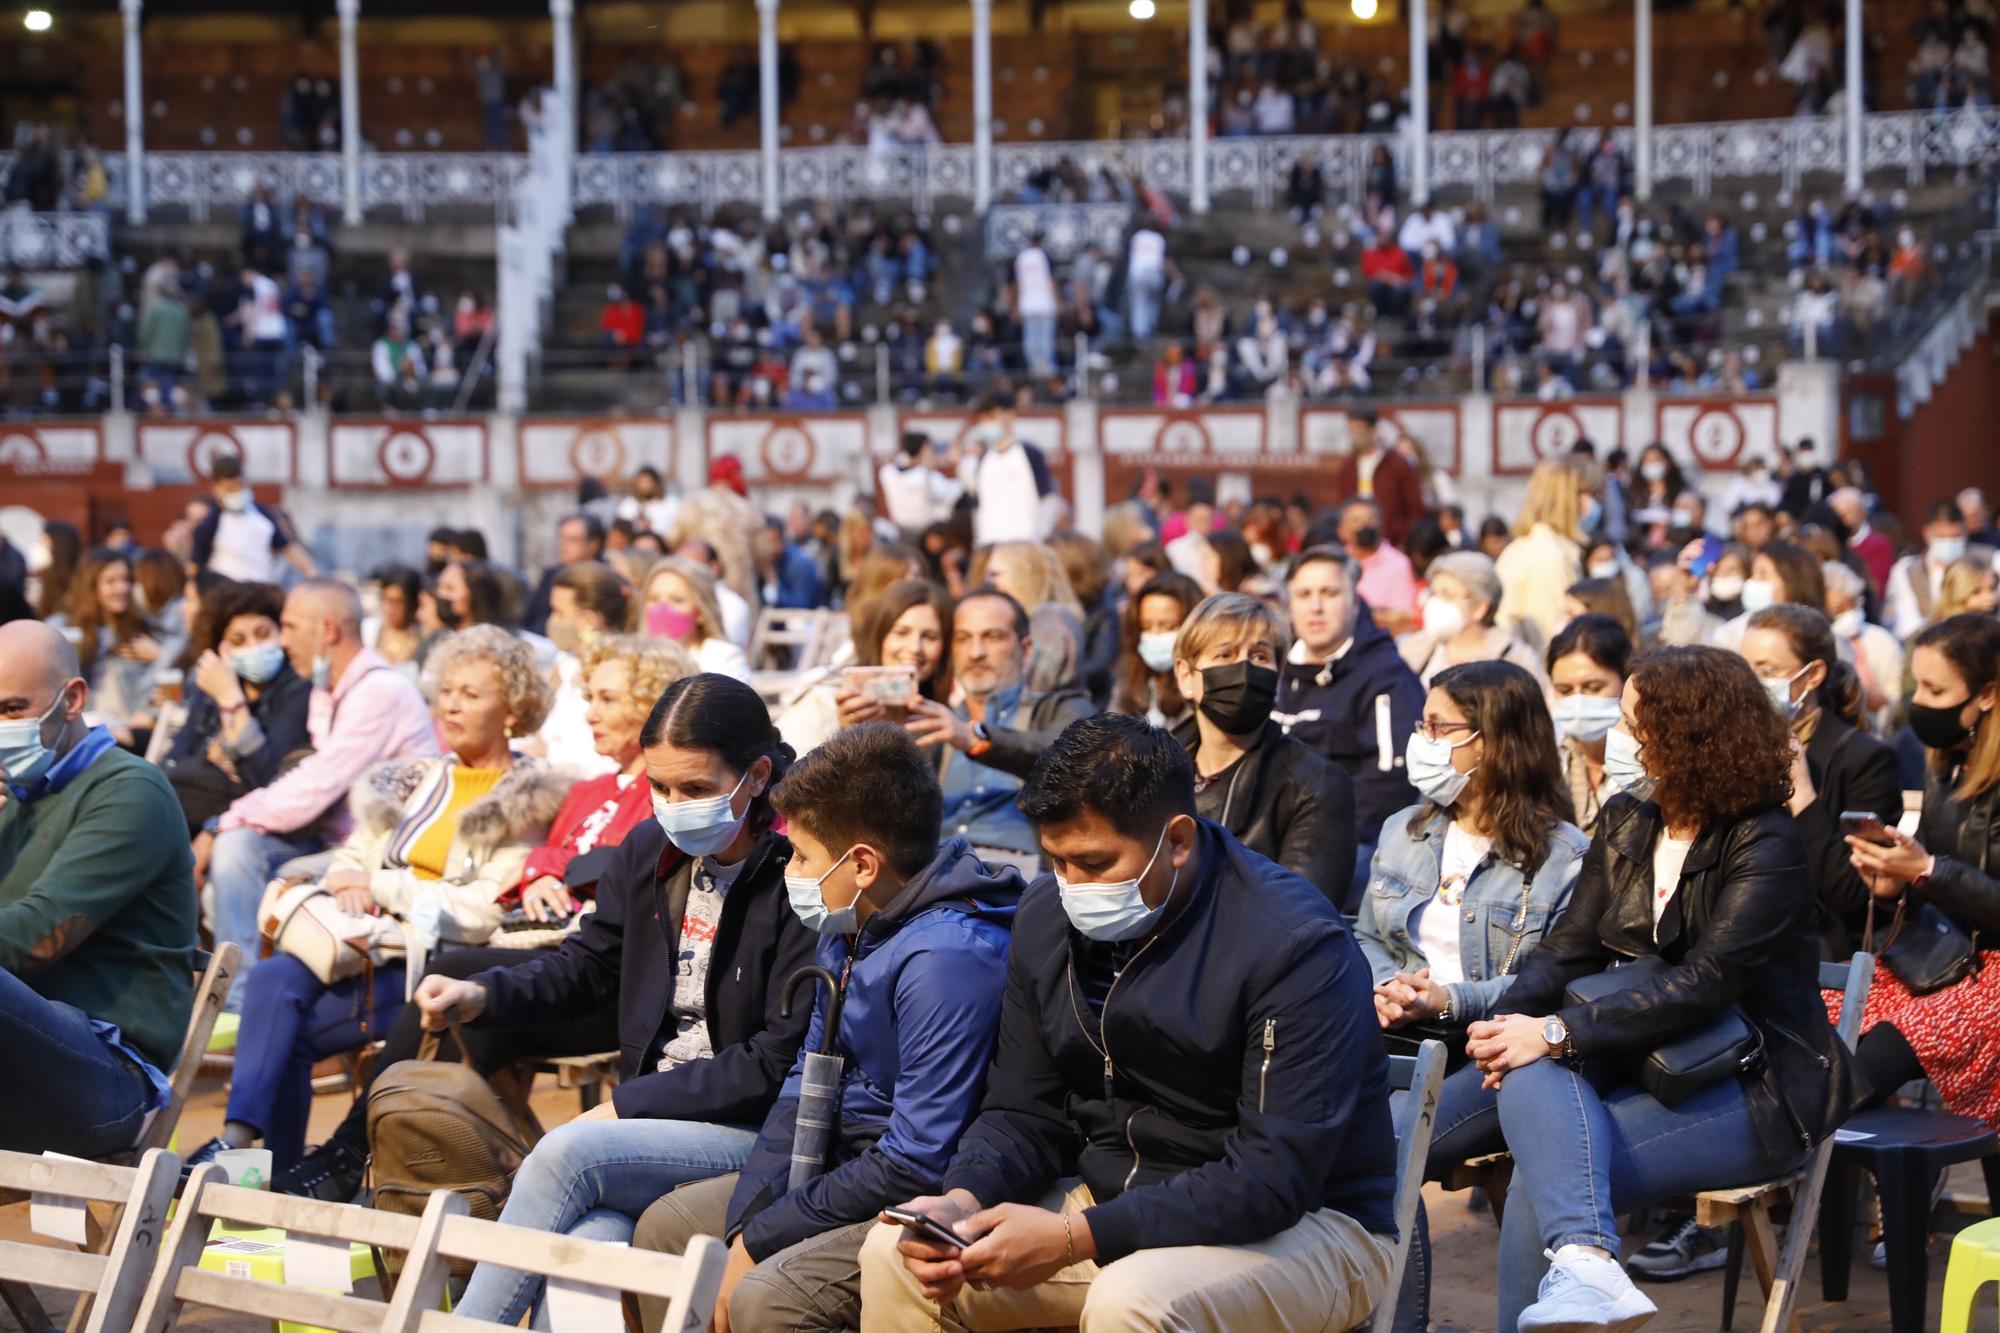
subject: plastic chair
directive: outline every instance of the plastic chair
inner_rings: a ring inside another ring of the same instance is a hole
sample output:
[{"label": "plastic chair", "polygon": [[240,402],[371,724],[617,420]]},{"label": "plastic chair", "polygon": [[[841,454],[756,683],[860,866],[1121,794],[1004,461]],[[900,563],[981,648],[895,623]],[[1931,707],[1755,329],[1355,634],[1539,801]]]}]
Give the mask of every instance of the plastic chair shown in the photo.
[{"label": "plastic chair", "polygon": [[1940,1333],[1967,1333],[1982,1288],[1989,1283],[2000,1284],[2000,1217],[1977,1223],[1959,1232],[1953,1240],[1942,1297]]},{"label": "plastic chair", "polygon": [[1981,1161],[1991,1204],[2000,1213],[2000,1139],[1983,1121],[1942,1111],[1902,1107],[1877,1107],[1854,1115],[1843,1128],[1843,1139],[1834,1145],[1831,1170],[1820,1208],[1822,1295],[1829,1301],[1846,1300],[1851,1262],[1853,1217],[1858,1190],[1857,1172],[1866,1170],[1874,1179],[1880,1201],[1894,1333],[1921,1333],[1925,1326],[1928,1279],[1928,1236],[1934,1190],[1939,1174],[1958,1162]]}]

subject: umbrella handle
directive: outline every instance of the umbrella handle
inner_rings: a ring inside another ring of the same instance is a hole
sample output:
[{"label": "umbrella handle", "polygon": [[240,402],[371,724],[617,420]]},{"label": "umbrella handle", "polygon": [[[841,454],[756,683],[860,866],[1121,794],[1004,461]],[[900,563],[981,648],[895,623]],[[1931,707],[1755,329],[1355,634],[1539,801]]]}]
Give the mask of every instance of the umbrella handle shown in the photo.
[{"label": "umbrella handle", "polygon": [[820,981],[824,983],[828,998],[827,1016],[823,1029],[821,1054],[830,1054],[838,1031],[844,997],[839,982],[828,969],[817,965],[807,965],[796,970],[785,982],[780,1012],[781,1018],[791,1018],[792,1001],[802,982]]}]

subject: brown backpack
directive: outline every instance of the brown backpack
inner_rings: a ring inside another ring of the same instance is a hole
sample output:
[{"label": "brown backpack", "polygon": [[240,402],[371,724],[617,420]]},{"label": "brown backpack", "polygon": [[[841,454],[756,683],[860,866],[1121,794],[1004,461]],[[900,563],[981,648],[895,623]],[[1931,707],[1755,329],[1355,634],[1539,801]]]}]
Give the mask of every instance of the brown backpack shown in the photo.
[{"label": "brown backpack", "polygon": [[[367,1116],[374,1208],[413,1217],[421,1214],[432,1191],[448,1188],[467,1197],[473,1217],[496,1220],[506,1200],[515,1174],[543,1132],[511,1070],[497,1071],[491,1080],[479,1074],[463,1056],[456,1062],[437,1061],[439,1034],[426,1033],[416,1059],[395,1064],[378,1078],[370,1094]],[[391,1277],[401,1274],[402,1255],[382,1254],[379,1267]],[[470,1263],[453,1263],[453,1278],[462,1280],[472,1271]],[[450,1028],[462,1054],[467,1049],[457,1023]]]}]

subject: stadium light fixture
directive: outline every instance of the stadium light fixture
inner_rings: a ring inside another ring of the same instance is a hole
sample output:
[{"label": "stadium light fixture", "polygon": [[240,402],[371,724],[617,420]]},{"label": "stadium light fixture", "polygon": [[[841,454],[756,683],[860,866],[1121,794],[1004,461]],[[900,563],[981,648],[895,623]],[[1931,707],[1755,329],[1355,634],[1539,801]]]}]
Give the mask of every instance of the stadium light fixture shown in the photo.
[{"label": "stadium light fixture", "polygon": [[48,11],[40,9],[31,9],[25,13],[23,20],[24,25],[27,30],[33,32],[46,32],[52,27],[52,16]]},{"label": "stadium light fixture", "polygon": [[1351,0],[1351,10],[1355,18],[1362,21],[1372,21],[1378,13],[1378,0]]},{"label": "stadium light fixture", "polygon": [[1136,20],[1150,20],[1155,16],[1156,10],[1155,0],[1130,0],[1128,11],[1131,17]]}]

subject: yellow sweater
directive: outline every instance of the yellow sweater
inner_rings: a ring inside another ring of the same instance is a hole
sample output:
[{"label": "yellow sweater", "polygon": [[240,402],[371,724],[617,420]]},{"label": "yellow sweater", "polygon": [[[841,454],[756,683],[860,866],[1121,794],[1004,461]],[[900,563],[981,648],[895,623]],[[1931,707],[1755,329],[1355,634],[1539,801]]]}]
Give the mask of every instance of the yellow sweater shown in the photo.
[{"label": "yellow sweater", "polygon": [[409,847],[406,862],[419,879],[436,880],[443,877],[460,816],[467,807],[490,793],[505,773],[505,769],[475,769],[454,765],[447,772],[444,802]]}]

